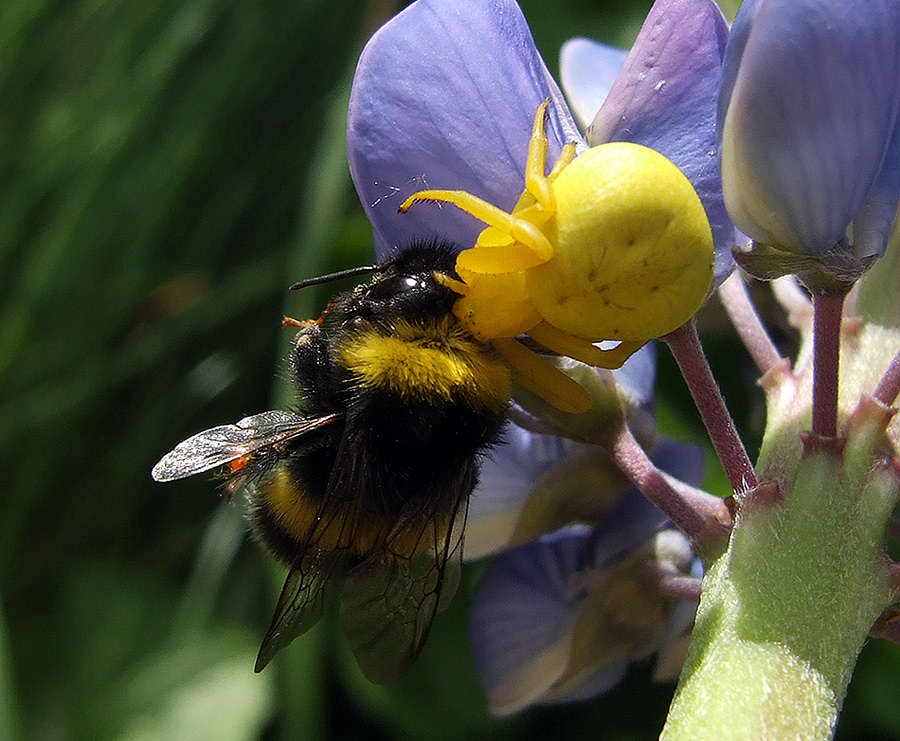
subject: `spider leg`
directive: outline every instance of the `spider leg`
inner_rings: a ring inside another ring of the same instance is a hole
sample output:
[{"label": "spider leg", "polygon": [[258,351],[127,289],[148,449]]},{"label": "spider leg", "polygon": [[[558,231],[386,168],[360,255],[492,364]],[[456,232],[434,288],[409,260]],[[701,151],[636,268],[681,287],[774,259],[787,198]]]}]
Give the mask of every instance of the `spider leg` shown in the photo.
[{"label": "spider leg", "polygon": [[621,367],[629,357],[646,344],[646,341],[621,341],[617,347],[609,349],[601,349],[587,340],[570,334],[546,322],[542,321],[527,332],[539,344],[552,351],[595,367],[613,369]]},{"label": "spider leg", "polygon": [[513,381],[527,390],[537,395],[563,412],[578,414],[588,411],[593,406],[593,401],[589,393],[574,380],[555,367],[546,360],[514,339],[504,338],[493,340],[493,345],[511,368]]},{"label": "spider leg", "polygon": [[574,142],[569,142],[564,147],[560,156],[547,176],[547,180],[555,181],[564,168],[571,163],[574,158],[576,150],[576,146]]},{"label": "spider leg", "polygon": [[[465,191],[443,190],[425,190],[412,195],[400,205],[399,211],[405,214],[414,203],[432,201],[452,204],[487,224],[509,234],[516,243],[506,248],[516,254],[521,255],[523,247],[533,254],[532,262],[537,259],[537,265],[554,257],[554,248],[536,224],[521,217],[512,215],[474,195]],[[518,266],[516,270],[524,269]]]}]

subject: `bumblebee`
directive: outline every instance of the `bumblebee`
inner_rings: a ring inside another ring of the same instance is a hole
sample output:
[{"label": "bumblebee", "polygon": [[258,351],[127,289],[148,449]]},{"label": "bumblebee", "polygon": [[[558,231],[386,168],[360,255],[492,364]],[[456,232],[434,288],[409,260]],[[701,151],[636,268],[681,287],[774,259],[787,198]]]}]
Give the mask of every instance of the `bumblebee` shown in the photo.
[{"label": "bumblebee", "polygon": [[477,481],[480,458],[498,438],[510,395],[509,370],[487,345],[473,338],[452,314],[458,295],[446,286],[455,279],[456,251],[447,244],[418,243],[374,269],[371,280],[332,300],[319,320],[301,322],[290,353],[290,372],[302,399],[299,411],[269,411],[199,433],[179,444],[152,469],[156,481],[168,481],[223,467],[231,493],[242,486],[247,493],[252,529],[260,543],[288,567],[288,574],[256,662],[256,671],[262,670],[279,650],[317,623],[330,599],[339,597],[341,622],[361,669],[372,682],[388,683],[404,675],[422,649],[436,614],[448,603],[458,584],[466,506]]}]

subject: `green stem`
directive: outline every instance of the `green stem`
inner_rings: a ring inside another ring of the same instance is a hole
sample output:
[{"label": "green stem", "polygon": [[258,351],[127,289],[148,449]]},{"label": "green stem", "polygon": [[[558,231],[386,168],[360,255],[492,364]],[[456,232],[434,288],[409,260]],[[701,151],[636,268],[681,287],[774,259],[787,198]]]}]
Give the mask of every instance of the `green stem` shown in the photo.
[{"label": "green stem", "polygon": [[889,416],[885,407],[865,399],[848,422],[844,450],[810,445],[789,488],[782,494],[776,484],[763,485],[742,500],[727,553],[712,563],[706,575],[691,648],[662,737],[668,739],[729,739],[791,738],[828,739],[832,735],[854,664],[875,619],[892,600],[893,588],[883,549],[884,531],[900,490],[895,464],[877,462]]}]

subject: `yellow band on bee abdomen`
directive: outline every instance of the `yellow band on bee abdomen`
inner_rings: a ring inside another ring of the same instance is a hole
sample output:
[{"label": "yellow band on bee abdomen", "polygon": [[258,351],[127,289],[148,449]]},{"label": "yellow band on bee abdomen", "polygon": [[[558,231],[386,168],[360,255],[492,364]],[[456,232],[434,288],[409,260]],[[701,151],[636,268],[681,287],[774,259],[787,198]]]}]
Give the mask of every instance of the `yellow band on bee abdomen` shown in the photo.
[{"label": "yellow band on bee abdomen", "polygon": [[285,467],[279,467],[262,488],[261,494],[264,504],[280,530],[298,543],[314,544],[326,550],[346,550],[361,555],[371,551],[382,543],[385,537],[384,522],[377,518],[366,524],[347,522],[347,514],[357,514],[351,507],[349,512],[337,507],[325,506],[303,490],[302,483]]},{"label": "yellow band on bee abdomen", "polygon": [[505,366],[486,351],[485,347],[467,335],[452,319],[443,318],[425,326],[398,321],[389,333],[372,329],[355,334],[340,349],[340,362],[357,376],[361,385],[370,388],[387,390],[412,400],[466,401],[476,408],[501,409],[507,402],[509,395],[509,373]]},{"label": "yellow band on bee abdomen", "polygon": [[303,490],[302,483],[285,467],[279,467],[261,488],[259,506],[264,507],[276,527],[299,547],[316,547],[327,551],[342,550],[354,555],[365,556],[383,549],[399,555],[411,555],[442,547],[441,539],[447,532],[455,517],[455,512],[442,513],[436,520],[425,515],[407,520],[387,517],[371,512],[363,501],[351,502],[338,496],[323,504]]}]

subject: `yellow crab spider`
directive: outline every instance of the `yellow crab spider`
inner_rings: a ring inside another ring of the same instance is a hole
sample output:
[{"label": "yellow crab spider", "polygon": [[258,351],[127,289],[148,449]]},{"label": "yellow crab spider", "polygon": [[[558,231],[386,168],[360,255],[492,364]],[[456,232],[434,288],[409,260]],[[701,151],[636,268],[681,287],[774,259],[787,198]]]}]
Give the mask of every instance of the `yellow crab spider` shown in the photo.
[{"label": "yellow crab spider", "polygon": [[[566,412],[585,412],[592,404],[589,393],[515,338],[525,334],[547,349],[597,367],[617,368],[648,340],[666,334],[688,321],[704,301],[711,283],[714,261],[713,239],[705,210],[690,182],[676,166],[656,151],[631,143],[610,143],[590,149],[576,158],[574,144],[569,143],[546,175],[548,144],[545,127],[549,98],[537,108],[525,168],[525,190],[511,213],[465,191],[425,190],[412,195],[398,209],[404,213],[417,201],[450,202],[488,225],[472,248],[460,252],[456,265],[461,281],[444,281],[461,296],[453,311],[475,337],[492,343],[508,362],[517,382]],[[613,349],[602,349],[593,344],[608,340],[620,342]]]}]

